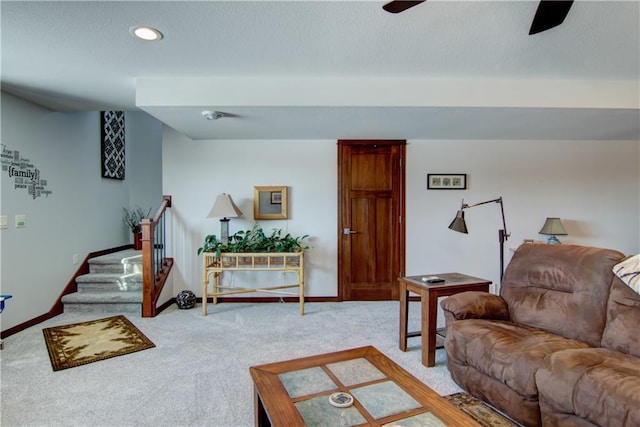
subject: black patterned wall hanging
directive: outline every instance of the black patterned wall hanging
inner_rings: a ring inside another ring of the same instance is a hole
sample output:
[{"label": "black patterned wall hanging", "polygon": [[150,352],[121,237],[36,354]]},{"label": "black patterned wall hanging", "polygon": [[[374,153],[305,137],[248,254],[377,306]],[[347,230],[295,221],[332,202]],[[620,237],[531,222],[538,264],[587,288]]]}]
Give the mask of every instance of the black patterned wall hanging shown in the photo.
[{"label": "black patterned wall hanging", "polygon": [[102,177],[116,179],[124,180],[125,176],[125,123],[123,111],[103,111],[101,114],[101,153]]}]

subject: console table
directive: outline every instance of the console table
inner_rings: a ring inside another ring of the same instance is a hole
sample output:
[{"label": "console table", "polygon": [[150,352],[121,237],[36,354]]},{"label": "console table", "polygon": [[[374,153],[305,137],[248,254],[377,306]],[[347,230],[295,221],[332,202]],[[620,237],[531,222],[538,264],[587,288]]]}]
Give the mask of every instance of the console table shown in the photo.
[{"label": "console table", "polygon": [[[222,253],[218,255],[213,252],[203,252],[202,314],[207,316],[207,303],[208,297],[213,297],[213,304],[217,304],[217,297],[222,296],[258,292],[262,292],[294,296],[299,296],[300,315],[304,315],[304,252],[284,253]],[[271,271],[296,274],[298,283],[255,288],[223,286],[220,279],[225,271]],[[209,284],[212,277],[212,292],[209,292]],[[294,288],[298,288],[297,292],[286,291]]]}]

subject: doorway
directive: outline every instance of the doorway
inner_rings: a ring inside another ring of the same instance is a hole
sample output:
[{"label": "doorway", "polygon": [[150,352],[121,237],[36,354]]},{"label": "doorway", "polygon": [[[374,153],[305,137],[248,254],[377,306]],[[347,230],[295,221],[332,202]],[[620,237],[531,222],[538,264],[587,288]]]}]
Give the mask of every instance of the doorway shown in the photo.
[{"label": "doorway", "polygon": [[398,300],[398,277],[403,276],[405,264],[405,183],[404,163],[406,140],[338,140],[338,294],[341,300]]}]

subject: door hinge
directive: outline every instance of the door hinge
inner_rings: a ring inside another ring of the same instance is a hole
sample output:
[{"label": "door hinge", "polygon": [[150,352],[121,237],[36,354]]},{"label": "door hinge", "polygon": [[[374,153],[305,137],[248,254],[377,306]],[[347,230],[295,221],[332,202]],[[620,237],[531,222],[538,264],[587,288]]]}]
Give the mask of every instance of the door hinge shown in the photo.
[{"label": "door hinge", "polygon": [[399,223],[402,224],[402,216],[399,216]]}]

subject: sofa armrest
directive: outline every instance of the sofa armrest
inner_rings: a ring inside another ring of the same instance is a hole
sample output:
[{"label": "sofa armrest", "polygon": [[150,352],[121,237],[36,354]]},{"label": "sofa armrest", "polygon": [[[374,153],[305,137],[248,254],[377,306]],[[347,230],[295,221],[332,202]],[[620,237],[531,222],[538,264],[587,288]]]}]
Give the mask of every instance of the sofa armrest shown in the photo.
[{"label": "sofa armrest", "polygon": [[446,318],[452,320],[460,320],[473,318],[478,319],[509,320],[509,313],[507,305],[504,299],[499,296],[485,292],[475,291],[468,291],[450,296],[441,301],[441,306],[445,312]]}]

